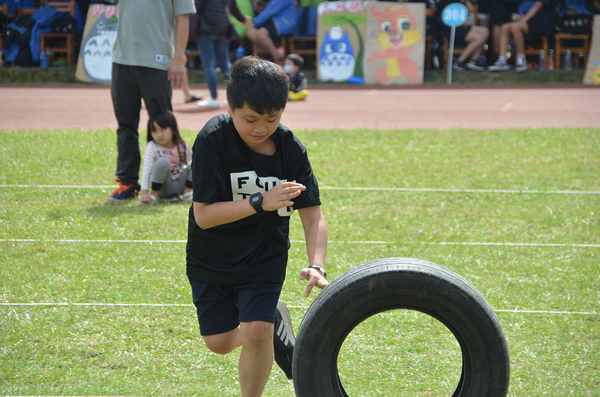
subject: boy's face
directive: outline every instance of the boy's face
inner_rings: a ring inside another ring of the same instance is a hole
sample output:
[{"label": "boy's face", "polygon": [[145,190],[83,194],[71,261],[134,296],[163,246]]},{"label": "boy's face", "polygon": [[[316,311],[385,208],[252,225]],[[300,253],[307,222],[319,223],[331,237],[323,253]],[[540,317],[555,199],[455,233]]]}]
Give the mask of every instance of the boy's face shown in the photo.
[{"label": "boy's face", "polygon": [[259,114],[246,105],[239,109],[232,110],[230,105],[228,108],[228,114],[232,115],[234,125],[243,141],[253,150],[260,153],[263,153],[273,146],[271,137],[279,125],[283,110],[278,110],[270,114]]}]

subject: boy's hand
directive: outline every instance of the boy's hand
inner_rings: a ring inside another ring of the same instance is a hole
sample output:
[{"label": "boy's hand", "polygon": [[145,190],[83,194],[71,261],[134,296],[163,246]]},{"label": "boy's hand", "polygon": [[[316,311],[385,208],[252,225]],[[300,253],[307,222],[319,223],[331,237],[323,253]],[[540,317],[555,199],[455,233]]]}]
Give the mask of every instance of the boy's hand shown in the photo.
[{"label": "boy's hand", "polygon": [[323,275],[319,270],[311,268],[303,268],[300,275],[300,280],[308,280],[307,287],[305,293],[305,297],[309,297],[313,287],[316,286],[321,289],[325,288],[329,284]]},{"label": "boy's hand", "polygon": [[292,200],[300,195],[302,191],[306,190],[305,186],[294,181],[290,182],[286,182],[275,186],[263,194],[262,208],[266,211],[275,211],[281,208],[292,206],[295,203]]}]

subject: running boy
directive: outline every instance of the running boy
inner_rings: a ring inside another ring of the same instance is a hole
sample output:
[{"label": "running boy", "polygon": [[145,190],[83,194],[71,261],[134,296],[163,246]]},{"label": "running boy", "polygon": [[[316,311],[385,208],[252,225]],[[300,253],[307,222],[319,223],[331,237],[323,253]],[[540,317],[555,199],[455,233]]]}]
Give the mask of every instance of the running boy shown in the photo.
[{"label": "running boy", "polygon": [[228,115],[219,115],[208,121],[197,137],[193,149],[192,165],[193,183],[193,205],[190,210],[187,249],[187,270],[202,336],[208,348],[215,353],[226,354],[241,346],[238,371],[242,397],[261,396],[267,383],[274,358],[290,379],[294,337],[288,311],[279,298],[285,277],[289,243],[289,217],[297,208],[304,228],[309,266],[301,270],[300,279],[309,281],[305,292],[307,298],[315,285],[320,288],[327,286],[324,267],[327,241],[327,227],[321,211],[318,185],[307,156],[306,149],[290,130],[279,123],[288,99],[289,79],[282,68],[271,62],[252,57],[244,57],[233,64],[227,86]]}]

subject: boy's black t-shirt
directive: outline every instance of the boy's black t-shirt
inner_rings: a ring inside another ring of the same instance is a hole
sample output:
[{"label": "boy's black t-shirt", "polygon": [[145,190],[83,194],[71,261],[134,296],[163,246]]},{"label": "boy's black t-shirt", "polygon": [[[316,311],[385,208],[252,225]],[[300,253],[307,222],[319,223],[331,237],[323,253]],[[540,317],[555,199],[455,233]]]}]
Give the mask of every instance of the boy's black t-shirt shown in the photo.
[{"label": "boy's black t-shirt", "polygon": [[[211,119],[198,134],[193,147],[192,171],[193,177],[193,198],[195,202],[210,203],[245,199],[255,192],[264,193],[272,187],[286,181],[297,181],[307,188],[294,201],[293,209],[300,209],[320,204],[318,185],[308,158],[306,148],[288,128],[280,125],[273,135],[276,151],[274,155],[262,155],[251,150],[240,137],[230,115],[220,115]],[[204,230],[196,224],[192,206],[189,212],[187,252],[187,276],[204,282],[220,285],[237,285],[264,281],[278,283],[284,282],[289,246],[289,219],[293,210],[285,207],[278,211],[256,214],[238,221]]]}]

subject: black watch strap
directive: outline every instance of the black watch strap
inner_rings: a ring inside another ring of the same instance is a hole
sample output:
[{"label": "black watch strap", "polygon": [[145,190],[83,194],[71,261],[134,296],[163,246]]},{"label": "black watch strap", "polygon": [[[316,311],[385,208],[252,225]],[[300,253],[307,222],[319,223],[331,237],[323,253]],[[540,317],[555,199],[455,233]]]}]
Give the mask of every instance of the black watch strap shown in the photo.
[{"label": "black watch strap", "polygon": [[320,266],[319,266],[312,265],[307,268],[310,268],[315,269],[322,273],[323,277],[327,278],[327,274],[324,268]]},{"label": "black watch strap", "polygon": [[251,195],[249,201],[252,206],[257,213],[263,213],[264,209],[262,208],[262,204],[263,198],[261,193],[259,192],[258,192]]}]

